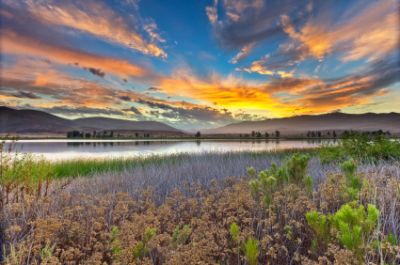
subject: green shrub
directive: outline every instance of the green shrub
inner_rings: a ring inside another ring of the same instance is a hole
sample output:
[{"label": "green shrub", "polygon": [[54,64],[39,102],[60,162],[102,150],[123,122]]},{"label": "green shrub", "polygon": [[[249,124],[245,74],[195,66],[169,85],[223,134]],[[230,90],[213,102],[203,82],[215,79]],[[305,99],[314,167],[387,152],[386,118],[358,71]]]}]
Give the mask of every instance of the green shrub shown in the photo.
[{"label": "green shrub", "polygon": [[42,263],[46,264],[49,259],[53,256],[53,253],[55,248],[55,244],[51,245],[49,241],[47,241],[45,245],[40,251],[40,258],[42,262]]},{"label": "green shrub", "polygon": [[333,223],[335,227],[338,231],[338,239],[345,247],[358,253],[362,248],[364,243],[368,242],[368,238],[370,237],[376,226],[378,221],[379,215],[379,211],[375,205],[369,204],[366,211],[363,205],[356,207],[352,207],[351,204],[345,204],[337,211],[333,217]]},{"label": "green shrub", "polygon": [[238,245],[240,241],[240,230],[238,225],[234,222],[230,225],[229,231],[230,233],[230,235],[235,245]]},{"label": "green shrub", "polygon": [[353,206],[354,203],[347,203],[340,208],[336,213],[329,215],[325,215],[316,211],[311,211],[306,214],[306,219],[310,227],[312,228],[316,235],[318,243],[322,244],[325,246],[334,239],[338,240],[344,247],[352,251],[357,257],[361,258],[365,252],[368,243],[371,236],[377,225],[379,217],[379,211],[374,204],[368,204],[367,209],[361,205],[357,206]]},{"label": "green shrub", "polygon": [[249,265],[256,265],[258,264],[259,248],[259,241],[252,237],[249,237],[244,244],[243,248],[246,260]]},{"label": "green shrub", "polygon": [[253,167],[248,167],[246,170],[247,174],[250,178],[254,178],[256,175],[256,169]]},{"label": "green shrub", "polygon": [[277,167],[276,164],[272,164],[270,168],[265,170],[260,171],[257,176],[255,169],[251,167],[247,168],[248,175],[254,177],[249,181],[249,185],[252,196],[256,199],[259,199],[261,195],[266,206],[271,205],[273,192],[287,183],[293,183],[305,187],[310,195],[312,194],[313,184],[313,180],[311,176],[306,175],[307,172],[308,162],[310,158],[308,155],[300,154],[296,153],[289,158],[283,165],[282,167]]},{"label": "green shrub", "polygon": [[335,146],[324,146],[319,149],[319,155],[321,162],[326,163],[337,161],[337,162],[341,162],[349,158],[351,158],[362,161],[375,162],[379,160],[391,160],[400,159],[400,141],[396,139],[391,139],[382,135],[374,136],[369,136],[361,134],[353,133],[343,139]]},{"label": "green shrub", "polygon": [[111,250],[113,257],[114,260],[117,260],[120,256],[122,252],[122,247],[118,237],[120,233],[118,227],[114,226],[111,229]]},{"label": "green shrub", "polygon": [[149,250],[147,246],[147,244],[156,234],[156,229],[154,228],[147,228],[144,233],[142,237],[142,240],[138,242],[134,248],[132,250],[133,257],[136,259],[142,260],[149,252]]},{"label": "green shrub", "polygon": [[341,168],[346,178],[346,188],[345,192],[349,200],[355,200],[358,196],[358,194],[361,189],[363,185],[362,180],[361,178],[357,176],[357,169],[355,161],[353,159],[349,159],[341,164]]},{"label": "green shrub", "polygon": [[311,195],[312,195],[313,189],[313,179],[312,177],[308,175],[309,176],[307,176],[303,179],[303,183],[306,189],[308,194]]},{"label": "green shrub", "polygon": [[395,246],[400,244],[400,240],[397,238],[395,234],[391,233],[387,235],[386,241],[390,243],[391,245]]},{"label": "green shrub", "polygon": [[192,232],[192,231],[189,225],[185,224],[181,230],[178,225],[173,232],[172,238],[175,245],[185,244],[188,240]]},{"label": "green shrub", "polygon": [[287,161],[285,165],[288,178],[290,182],[298,184],[302,183],[303,180],[306,175],[307,171],[308,164],[310,157],[308,156],[309,155],[296,153],[288,160]]},{"label": "green shrub", "polygon": [[325,215],[314,210],[307,213],[306,214],[306,219],[308,223],[308,225],[312,228],[316,235],[318,243],[326,245],[330,242],[330,235],[331,223],[330,216]]}]

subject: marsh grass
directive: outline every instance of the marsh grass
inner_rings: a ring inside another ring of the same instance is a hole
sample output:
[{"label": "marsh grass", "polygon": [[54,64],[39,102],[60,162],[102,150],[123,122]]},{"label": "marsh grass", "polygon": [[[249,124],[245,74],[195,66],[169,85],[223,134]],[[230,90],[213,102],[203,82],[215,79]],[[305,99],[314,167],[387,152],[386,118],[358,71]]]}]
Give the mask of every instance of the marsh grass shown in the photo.
[{"label": "marsh grass", "polygon": [[363,134],[354,133],[338,142],[338,145],[324,145],[319,148],[318,153],[320,158],[323,163],[342,162],[349,158],[351,158],[359,161],[375,163],[381,160],[400,160],[400,140],[386,137],[381,135],[375,136],[371,136]]},{"label": "marsh grass", "polygon": [[[320,260],[344,264],[350,260],[360,260],[359,264],[398,263],[400,228],[400,162],[382,159],[372,162],[360,160],[356,167],[350,161],[344,166],[334,161],[327,164],[322,163],[316,150],[307,150],[308,155],[300,154],[293,155],[298,149],[276,152],[256,152],[185,154],[123,159],[62,161],[53,163],[28,156],[9,157],[4,161],[1,188],[2,193],[8,184],[13,188],[10,194],[15,195],[1,208],[0,221],[0,239],[3,243],[4,264],[221,264],[319,264]],[[335,216],[345,204],[354,199],[361,205],[375,204],[380,214],[363,238],[366,247],[354,248],[342,239],[343,229],[326,230],[320,223],[322,216]],[[280,179],[280,171],[287,174],[280,185],[275,185],[267,204],[257,196],[253,196],[249,180],[260,174]],[[358,196],[342,196],[347,187],[352,187],[355,182]],[[46,180],[52,180],[49,189],[57,192],[44,193]],[[312,222],[310,212],[317,214]],[[70,181],[66,187],[61,186],[66,180]],[[31,187],[36,187],[20,198]],[[358,179],[364,184],[359,188]],[[305,175],[310,182],[304,182]]]}]

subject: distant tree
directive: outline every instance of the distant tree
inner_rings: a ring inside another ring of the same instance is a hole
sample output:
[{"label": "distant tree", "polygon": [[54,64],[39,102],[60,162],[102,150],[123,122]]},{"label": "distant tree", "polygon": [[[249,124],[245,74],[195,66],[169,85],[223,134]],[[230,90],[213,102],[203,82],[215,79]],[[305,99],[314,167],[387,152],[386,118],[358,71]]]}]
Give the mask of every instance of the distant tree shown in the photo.
[{"label": "distant tree", "polygon": [[252,131],[251,134],[252,137],[255,137],[256,133],[255,131]]},{"label": "distant tree", "polygon": [[97,134],[96,130],[94,130],[92,136],[93,134],[93,138],[96,138],[96,134]]},{"label": "distant tree", "polygon": [[310,138],[311,136],[311,132],[309,130],[307,133],[307,138]]},{"label": "distant tree", "polygon": [[267,132],[265,132],[265,137],[268,138],[269,137],[269,133]]},{"label": "distant tree", "polygon": [[261,132],[257,132],[256,135],[258,138],[261,138],[262,134],[261,136]]},{"label": "distant tree", "polygon": [[113,138],[114,134],[113,130],[112,132],[111,130],[109,136],[111,138]]},{"label": "distant tree", "polygon": [[83,132],[80,132],[76,130],[71,131],[67,132],[67,138],[83,138],[84,134]]},{"label": "distant tree", "polygon": [[239,134],[239,137],[242,138],[243,137],[242,134]]},{"label": "distant tree", "polygon": [[322,137],[322,133],[319,131],[317,132],[318,138],[321,138]]},{"label": "distant tree", "polygon": [[139,133],[136,132],[135,135],[136,139],[137,138],[139,137]]},{"label": "distant tree", "polygon": [[103,131],[102,134],[102,138],[106,138],[107,132],[108,131]]},{"label": "distant tree", "polygon": [[276,130],[275,134],[276,138],[279,138],[280,136],[280,131],[278,130]]},{"label": "distant tree", "polygon": [[335,139],[337,137],[336,133],[337,132],[333,131],[332,135]]},{"label": "distant tree", "polygon": [[91,133],[87,133],[89,132],[85,133],[85,138],[91,138]]},{"label": "distant tree", "polygon": [[386,135],[389,136],[391,135],[390,131],[386,131]]},{"label": "distant tree", "polygon": [[195,135],[195,137],[199,138],[200,136],[201,138],[201,134],[200,131],[197,131]]}]

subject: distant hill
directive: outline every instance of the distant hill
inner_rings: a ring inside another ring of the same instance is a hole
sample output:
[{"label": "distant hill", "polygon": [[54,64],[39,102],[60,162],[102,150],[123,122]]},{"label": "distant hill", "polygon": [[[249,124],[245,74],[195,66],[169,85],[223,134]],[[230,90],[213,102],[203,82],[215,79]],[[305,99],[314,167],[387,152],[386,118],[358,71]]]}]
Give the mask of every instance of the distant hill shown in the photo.
[{"label": "distant hill", "polygon": [[272,132],[279,130],[282,135],[305,135],[309,131],[330,131],[334,130],[339,133],[345,130],[368,131],[374,131],[378,130],[389,131],[393,134],[400,134],[400,113],[377,114],[373,113],[357,114],[347,114],[338,112],[336,113],[318,115],[309,115],[297,116],[286,118],[270,119],[259,121],[247,121],[231,124],[218,128],[207,130],[202,133],[207,134],[240,134],[251,133],[251,131]]},{"label": "distant hill", "polygon": [[25,134],[34,133],[39,133],[64,134],[69,131],[76,130],[84,130],[88,131],[95,130],[99,131],[110,130],[121,131],[162,132],[182,134],[182,132],[175,128],[160,122],[150,121],[133,121],[98,117],[74,119],[76,120],[65,119],[42,111],[32,110],[19,110],[0,106],[0,133],[21,133]]}]

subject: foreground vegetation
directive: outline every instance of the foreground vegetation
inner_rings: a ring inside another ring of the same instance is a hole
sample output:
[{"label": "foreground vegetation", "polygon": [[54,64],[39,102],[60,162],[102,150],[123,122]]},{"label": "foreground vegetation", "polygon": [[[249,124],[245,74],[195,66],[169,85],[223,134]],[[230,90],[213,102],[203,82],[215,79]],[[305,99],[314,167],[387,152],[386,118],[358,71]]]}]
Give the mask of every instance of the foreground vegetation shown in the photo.
[{"label": "foreground vegetation", "polygon": [[[387,148],[381,148],[382,152],[369,152],[369,158],[362,152],[353,152],[358,142],[348,152],[345,148],[350,142],[334,147],[326,147],[321,152],[265,154],[208,154],[192,156],[176,156],[170,160],[156,160],[133,166],[125,165],[112,172],[98,171],[91,178],[53,179],[54,166],[45,161],[39,166],[30,166],[31,159],[27,159],[18,167],[2,160],[2,172],[14,172],[18,181],[11,182],[11,175],[7,175],[8,183],[2,174],[2,195],[1,230],[4,264],[250,264],[400,264],[400,163],[394,147],[399,143],[378,139],[368,139],[367,144],[372,146],[387,145],[391,153],[387,156]],[[325,156],[329,152],[337,152],[338,149],[344,156]],[[65,169],[64,177],[73,173]],[[8,189],[7,201],[5,194]]]}]

